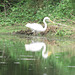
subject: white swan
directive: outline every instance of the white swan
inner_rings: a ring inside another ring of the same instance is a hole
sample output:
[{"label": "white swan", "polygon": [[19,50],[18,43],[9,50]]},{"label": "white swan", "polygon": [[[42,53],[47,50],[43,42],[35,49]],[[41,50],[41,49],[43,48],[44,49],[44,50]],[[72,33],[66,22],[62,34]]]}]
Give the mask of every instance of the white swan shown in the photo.
[{"label": "white swan", "polygon": [[43,20],[43,22],[45,25],[44,29],[41,25],[42,24],[34,23],[30,23],[26,24],[26,27],[30,28],[31,30],[32,28],[32,32],[36,32],[34,31],[39,32],[44,32],[47,28],[47,23],[45,21],[47,20],[53,23],[55,22],[51,21],[49,17],[45,17]]},{"label": "white swan", "polygon": [[42,42],[33,42],[35,43],[25,44],[26,51],[30,51],[34,52],[39,51],[43,48],[42,52],[42,56],[45,58],[46,58],[51,55],[52,52],[46,52],[46,44]]}]

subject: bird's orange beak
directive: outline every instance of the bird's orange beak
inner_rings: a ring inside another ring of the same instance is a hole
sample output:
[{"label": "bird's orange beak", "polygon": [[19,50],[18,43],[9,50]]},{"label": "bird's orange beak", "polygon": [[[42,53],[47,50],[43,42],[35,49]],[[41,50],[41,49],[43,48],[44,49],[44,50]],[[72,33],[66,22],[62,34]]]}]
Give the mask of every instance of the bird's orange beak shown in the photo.
[{"label": "bird's orange beak", "polygon": [[50,22],[54,23],[54,22],[49,19]]}]

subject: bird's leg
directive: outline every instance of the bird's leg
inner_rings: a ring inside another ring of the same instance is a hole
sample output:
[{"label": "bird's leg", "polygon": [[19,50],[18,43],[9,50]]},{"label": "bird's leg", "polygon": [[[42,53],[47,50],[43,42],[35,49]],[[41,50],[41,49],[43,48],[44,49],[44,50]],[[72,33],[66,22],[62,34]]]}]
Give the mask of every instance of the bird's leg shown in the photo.
[{"label": "bird's leg", "polygon": [[33,34],[34,36],[35,34],[35,30],[32,30]]},{"label": "bird's leg", "polygon": [[35,33],[36,37],[38,34],[38,32],[36,30]]},{"label": "bird's leg", "polygon": [[35,32],[33,29],[32,32]]},{"label": "bird's leg", "polygon": [[36,35],[36,31],[34,31],[34,35]]},{"label": "bird's leg", "polygon": [[34,36],[36,34],[35,30],[32,30]]},{"label": "bird's leg", "polygon": [[34,35],[37,35],[38,34],[37,31],[33,30],[32,31]]}]

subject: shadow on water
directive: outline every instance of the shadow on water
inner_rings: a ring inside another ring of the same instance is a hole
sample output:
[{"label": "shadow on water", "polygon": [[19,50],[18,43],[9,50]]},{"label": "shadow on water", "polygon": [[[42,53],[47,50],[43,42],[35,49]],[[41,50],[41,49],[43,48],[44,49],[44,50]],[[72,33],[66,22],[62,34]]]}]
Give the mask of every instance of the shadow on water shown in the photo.
[{"label": "shadow on water", "polygon": [[0,75],[11,75],[9,74],[14,75],[74,75],[75,73],[75,49],[74,51],[75,47],[75,40],[68,40],[66,39],[62,40],[64,39],[50,38],[51,39],[44,37],[36,37],[38,36],[33,37],[17,35],[17,36],[10,35],[6,36],[7,35],[1,35],[0,38]]}]

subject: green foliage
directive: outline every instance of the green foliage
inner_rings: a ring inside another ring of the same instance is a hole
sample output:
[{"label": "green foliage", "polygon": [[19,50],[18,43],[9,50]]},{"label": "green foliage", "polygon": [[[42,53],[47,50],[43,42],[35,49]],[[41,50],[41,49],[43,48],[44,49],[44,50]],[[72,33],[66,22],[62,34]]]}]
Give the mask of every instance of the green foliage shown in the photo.
[{"label": "green foliage", "polygon": [[[72,18],[70,14],[71,14],[73,10],[71,10],[72,8],[72,6],[70,2],[68,1],[70,0],[65,0],[61,1],[57,0],[59,1],[54,1],[52,0],[47,2],[46,0],[43,1],[42,4],[38,5],[38,2],[33,0],[34,1],[29,0],[25,2],[24,0],[20,1],[16,4],[12,5],[14,6],[10,8],[11,9],[7,11],[7,14],[10,14],[6,16],[8,17],[8,18],[4,19],[5,18],[2,18],[1,23],[1,25],[7,22],[8,21],[5,21],[7,19],[8,20],[9,17],[9,19],[11,23],[23,23],[31,21],[31,22],[38,21],[36,22],[41,22],[44,17],[47,16],[49,16],[52,20],[55,16],[55,18],[64,18],[62,17]],[[4,13],[2,11],[1,16],[4,17]],[[0,4],[0,6],[3,6],[4,8],[4,6]],[[9,23],[5,24],[8,25],[8,24]],[[4,23],[3,21],[4,20]]]},{"label": "green foliage", "polygon": [[58,7],[57,5],[54,11],[54,12],[55,17],[57,13],[57,17],[64,18],[62,17],[71,18],[71,14],[73,10],[72,11],[72,6],[70,2],[68,1],[70,0],[66,0],[62,1],[62,2],[58,4]]},{"label": "green foliage", "polygon": [[73,33],[71,31],[66,29],[61,29],[63,30],[57,30],[56,35],[63,36],[67,35],[71,35]]}]

